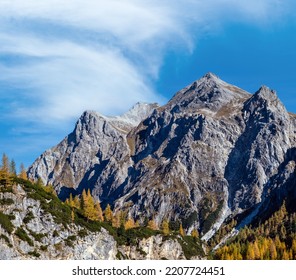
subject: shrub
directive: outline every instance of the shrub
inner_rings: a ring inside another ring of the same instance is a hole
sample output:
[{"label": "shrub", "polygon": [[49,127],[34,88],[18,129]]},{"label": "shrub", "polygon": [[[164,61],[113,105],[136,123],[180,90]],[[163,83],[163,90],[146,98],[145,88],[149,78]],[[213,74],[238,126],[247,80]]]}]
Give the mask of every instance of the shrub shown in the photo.
[{"label": "shrub", "polygon": [[41,257],[40,256],[40,255],[35,249],[34,251],[28,252],[28,254],[33,256],[37,258]]},{"label": "shrub", "polygon": [[8,215],[6,215],[0,211],[0,224],[4,230],[5,230],[9,233],[11,234],[14,228],[13,223],[12,225],[10,218],[12,217]]},{"label": "shrub", "polygon": [[8,185],[6,186],[0,185],[0,192],[4,193],[9,192],[9,193],[13,193],[13,189],[12,186]]},{"label": "shrub", "polygon": [[76,236],[72,235],[73,236],[68,236],[68,238],[64,240],[65,244],[70,247],[71,247],[75,246],[73,245],[73,241],[77,240],[76,239]]},{"label": "shrub", "polygon": [[202,248],[201,242],[196,242],[196,239],[190,236],[184,236],[182,239],[180,238],[177,239],[183,250],[186,259],[190,259],[194,256],[204,256],[204,252]]},{"label": "shrub", "polygon": [[42,240],[42,238],[46,237],[46,235],[42,233],[36,233],[32,231],[29,230],[31,236],[33,236],[33,237],[36,241],[41,242]]},{"label": "shrub", "polygon": [[23,220],[24,223],[26,224],[30,222],[34,217],[33,213],[30,211],[26,214],[26,215],[24,219]]},{"label": "shrub", "polygon": [[12,247],[12,243],[11,245],[9,238],[3,234],[1,234],[0,237],[0,239],[6,240],[5,241],[9,247]]},{"label": "shrub", "polygon": [[79,237],[82,238],[86,237],[88,234],[87,230],[83,229],[79,231],[78,234]]},{"label": "shrub", "polygon": [[71,217],[71,208],[67,205],[63,204],[56,196],[54,190],[50,191],[50,187],[45,187],[39,183],[33,183],[27,180],[19,178],[15,178],[15,182],[21,184],[26,192],[29,199],[30,198],[39,201],[42,209],[47,213],[52,215],[55,222],[59,224],[63,224],[65,227],[72,222]]},{"label": "shrub", "polygon": [[16,233],[15,231],[15,235],[19,237],[22,240],[26,242],[31,246],[34,246],[34,243],[33,242],[25,231],[25,230],[21,228],[17,228]]},{"label": "shrub", "polygon": [[40,250],[45,251],[47,251],[48,246],[46,245],[41,245],[40,248]]},{"label": "shrub", "polygon": [[0,201],[0,205],[12,205],[14,202],[14,200],[10,198],[5,198],[1,200]]}]

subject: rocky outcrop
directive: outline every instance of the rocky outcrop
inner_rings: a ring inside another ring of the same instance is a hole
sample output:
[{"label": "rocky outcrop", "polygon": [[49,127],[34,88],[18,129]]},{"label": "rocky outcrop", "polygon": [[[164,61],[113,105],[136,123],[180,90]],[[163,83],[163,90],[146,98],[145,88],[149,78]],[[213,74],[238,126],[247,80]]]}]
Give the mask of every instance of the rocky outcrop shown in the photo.
[{"label": "rocky outcrop", "polygon": [[[51,214],[45,212],[40,205],[40,201],[27,197],[26,193],[20,185],[16,185],[13,192],[0,193],[0,201],[1,203],[0,210],[4,215],[14,217],[11,221],[14,229],[9,233],[0,224],[0,259],[30,259],[34,258],[47,259],[116,259],[117,250],[115,240],[103,229],[98,233],[85,232],[83,228],[72,224],[67,226],[56,222]],[[9,201],[9,205],[5,205],[5,201]]]},{"label": "rocky outcrop", "polygon": [[[146,238],[132,240],[137,244],[131,245],[123,245],[119,246],[115,240],[103,226],[99,231],[92,232],[86,228],[74,222],[67,223],[66,218],[58,221],[56,217],[48,212],[40,200],[31,198],[21,185],[14,185],[11,191],[5,191],[0,184],[0,260],[42,259],[85,260],[103,260],[126,259],[185,259],[183,250],[179,242],[168,237],[165,238],[160,234]],[[61,203],[55,204],[57,210]],[[50,199],[45,201],[45,203],[50,203]]]},{"label": "rocky outcrop", "polygon": [[273,193],[289,193],[294,191],[294,177],[295,121],[295,116],[288,113],[274,91],[262,86],[254,95],[223,81],[213,74],[207,73],[204,77],[181,90],[164,106],[146,105],[144,110],[139,104],[136,109],[120,118],[106,118],[94,112],[85,112],[78,121],[74,131],[58,145],[42,154],[30,168],[28,174],[33,179],[40,177],[44,182],[52,184],[62,198],[68,197],[69,193],[79,194],[84,189],[90,188],[94,196],[104,204],[110,203],[115,210],[125,210],[132,216],[141,222],[146,218],[154,217],[159,224],[164,219],[181,222],[188,232],[197,227],[206,241],[211,237],[227,217],[247,211],[251,214],[246,221],[251,222],[254,217],[269,207],[267,202]]},{"label": "rocky outcrop", "polygon": [[136,246],[123,246],[119,247],[119,251],[124,258],[136,260],[151,260],[155,259],[162,260],[160,259],[175,260],[186,260],[183,250],[179,242],[175,240],[171,239],[167,240],[164,240],[163,236],[159,235],[155,235],[146,239],[140,240]]},{"label": "rocky outcrop", "polygon": [[132,164],[130,157],[130,151],[128,142],[126,140],[126,134],[153,110],[158,104],[142,104],[138,103],[127,113],[119,117],[106,117],[92,111],[85,111],[78,121],[73,132],[66,137],[59,145],[47,151],[39,157],[29,170],[29,176],[32,178],[41,178],[44,183],[53,185],[59,194],[60,198],[65,199],[71,192],[75,195],[81,193],[83,189],[91,189],[94,196],[103,201],[108,201],[118,193],[118,188],[124,184],[128,174],[129,168]]}]

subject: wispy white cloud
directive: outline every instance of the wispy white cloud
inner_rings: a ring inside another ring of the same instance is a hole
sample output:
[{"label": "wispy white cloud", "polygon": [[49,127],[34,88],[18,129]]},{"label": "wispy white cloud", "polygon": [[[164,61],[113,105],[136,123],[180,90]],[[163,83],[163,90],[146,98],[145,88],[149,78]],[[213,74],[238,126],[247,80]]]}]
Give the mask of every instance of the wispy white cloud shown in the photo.
[{"label": "wispy white cloud", "polygon": [[35,101],[28,104],[24,107],[19,104],[14,109],[16,115],[25,118],[37,119],[41,121],[61,120],[79,116],[82,111],[88,109],[98,110],[103,113],[118,112],[123,111],[128,106],[140,100],[144,101],[160,100],[145,82],[143,76],[137,72],[135,67],[119,52],[115,49],[98,46],[94,49],[69,42],[60,41],[56,42],[46,42],[29,36],[23,37],[12,38],[13,44],[0,47],[3,52],[12,51],[16,54],[29,56],[28,61],[35,59],[33,63],[29,65],[25,63],[14,67],[6,66],[0,66],[1,73],[5,73],[0,79],[9,82],[17,81],[19,86],[27,90],[22,94]]},{"label": "wispy white cloud", "polygon": [[[153,90],[152,82],[157,76],[166,49],[180,47],[188,51],[194,47],[194,42],[197,38],[228,21],[245,21],[254,24],[265,24],[285,14],[288,1],[270,0],[215,0],[209,1],[187,0],[183,1],[159,0],[142,1],[138,0],[99,0],[95,1],[73,0],[25,0],[0,0],[0,55],[5,58],[0,59],[0,81],[24,89],[19,93],[23,97],[10,104],[17,117],[42,123],[63,123],[60,121],[76,118],[84,109],[93,109],[106,114],[121,112],[137,101],[155,101],[162,102],[162,98]],[[6,57],[18,57],[12,65]],[[7,93],[1,92],[2,98]]]}]

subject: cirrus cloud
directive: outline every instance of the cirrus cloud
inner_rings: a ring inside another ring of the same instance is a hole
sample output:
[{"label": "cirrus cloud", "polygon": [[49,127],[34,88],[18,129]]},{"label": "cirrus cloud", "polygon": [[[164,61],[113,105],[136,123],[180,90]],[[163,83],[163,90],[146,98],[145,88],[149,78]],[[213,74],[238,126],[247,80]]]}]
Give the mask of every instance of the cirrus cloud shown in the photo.
[{"label": "cirrus cloud", "polygon": [[268,0],[245,1],[223,0],[202,1],[194,0],[177,1],[106,0],[93,1],[75,0],[26,0],[1,0],[0,5],[0,69],[1,73],[0,82],[7,90],[2,92],[0,99],[12,94],[9,88],[20,90],[12,93],[20,97],[9,104],[16,117],[42,123],[57,123],[75,118],[85,109],[93,109],[106,114],[122,112],[137,101],[163,102],[164,98],[158,95],[153,88],[153,83],[157,78],[167,48],[189,52],[193,50],[196,40],[206,32],[210,32],[230,21],[245,21],[260,25],[275,20],[289,12],[290,1]]}]

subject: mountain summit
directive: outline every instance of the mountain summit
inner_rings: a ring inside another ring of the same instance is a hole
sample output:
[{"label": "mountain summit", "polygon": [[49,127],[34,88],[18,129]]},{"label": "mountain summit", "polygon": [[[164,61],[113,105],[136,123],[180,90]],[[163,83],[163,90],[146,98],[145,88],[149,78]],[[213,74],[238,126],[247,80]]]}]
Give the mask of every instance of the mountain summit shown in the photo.
[{"label": "mountain summit", "polygon": [[194,82],[180,91],[176,93],[174,97],[169,101],[168,105],[173,106],[177,105],[181,107],[181,108],[185,107],[185,110],[189,110],[208,109],[214,112],[216,112],[224,106],[231,101],[241,101],[241,99],[246,99],[249,97],[249,93],[237,87],[224,82],[215,75],[211,73],[208,73],[200,79]]},{"label": "mountain summit", "polygon": [[295,175],[296,119],[294,115],[288,113],[274,91],[263,86],[253,95],[233,85],[226,83],[213,74],[209,73],[178,92],[174,96],[167,104],[161,107],[156,104],[138,104],[130,111],[120,117],[106,117],[94,112],[85,112],[78,121],[74,130],[58,145],[42,154],[29,169],[28,174],[31,179],[41,178],[45,183],[53,185],[61,199],[66,199],[70,194],[79,195],[85,189],[90,189],[93,195],[103,206],[109,203],[115,211],[124,210],[131,216],[142,222],[153,217],[158,224],[167,219],[172,222],[181,222],[188,233],[197,228],[205,240],[209,240],[225,220],[236,217],[238,222],[238,227],[252,222],[259,215],[266,215],[275,208],[279,207],[284,200],[295,200]]}]

